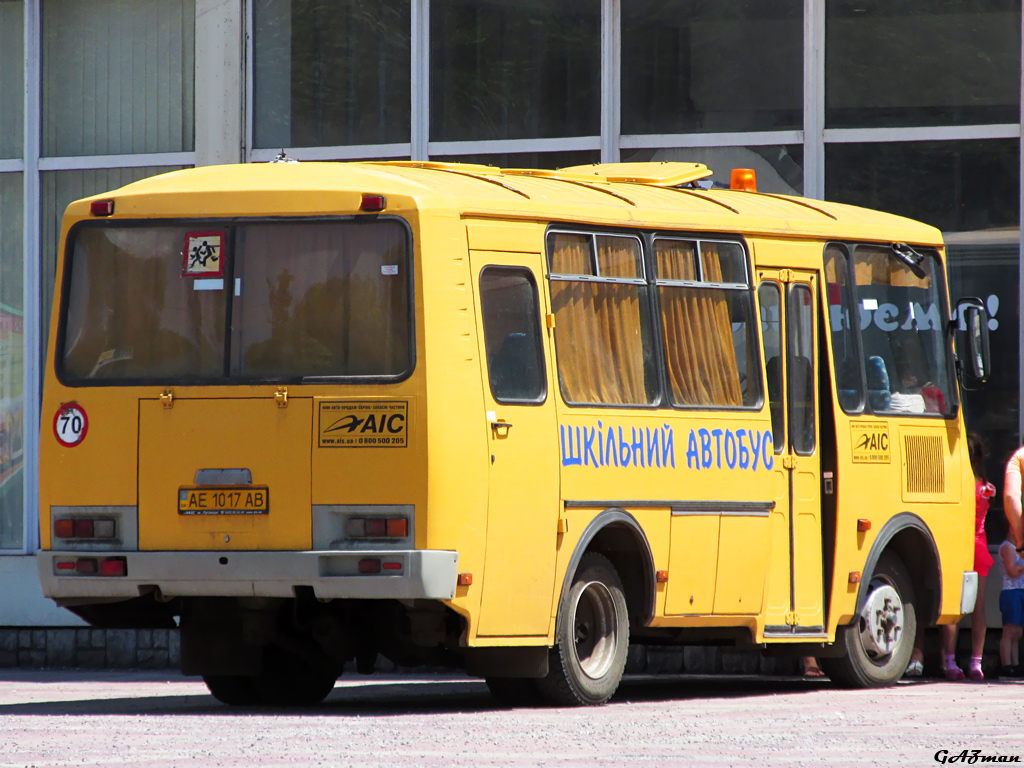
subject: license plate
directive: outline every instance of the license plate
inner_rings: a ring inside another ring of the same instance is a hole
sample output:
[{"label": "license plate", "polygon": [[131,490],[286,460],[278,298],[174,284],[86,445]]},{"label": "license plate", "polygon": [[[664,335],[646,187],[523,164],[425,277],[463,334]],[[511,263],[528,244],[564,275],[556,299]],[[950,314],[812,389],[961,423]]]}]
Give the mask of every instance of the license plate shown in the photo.
[{"label": "license plate", "polygon": [[181,487],[178,493],[178,511],[180,515],[266,515],[269,510],[269,491],[267,486],[248,486],[215,486]]}]

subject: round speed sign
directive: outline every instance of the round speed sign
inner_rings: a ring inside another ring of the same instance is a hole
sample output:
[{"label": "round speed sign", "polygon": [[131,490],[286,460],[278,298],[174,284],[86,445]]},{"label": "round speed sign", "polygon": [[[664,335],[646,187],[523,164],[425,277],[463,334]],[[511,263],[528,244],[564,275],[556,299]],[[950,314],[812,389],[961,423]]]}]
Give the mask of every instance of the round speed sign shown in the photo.
[{"label": "round speed sign", "polygon": [[61,406],[55,414],[53,428],[56,439],[62,445],[66,447],[73,447],[79,445],[85,438],[88,428],[88,420],[85,410],[78,403],[69,403]]}]

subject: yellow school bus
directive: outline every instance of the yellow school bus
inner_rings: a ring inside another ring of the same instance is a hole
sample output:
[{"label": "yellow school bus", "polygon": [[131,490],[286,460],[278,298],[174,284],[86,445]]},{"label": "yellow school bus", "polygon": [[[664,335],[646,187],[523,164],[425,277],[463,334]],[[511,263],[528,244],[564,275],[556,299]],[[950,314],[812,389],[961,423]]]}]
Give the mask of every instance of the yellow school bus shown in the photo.
[{"label": "yellow school bus", "polygon": [[348,661],[369,672],[380,654],[400,665],[450,665],[484,678],[502,700],[603,704],[618,687],[630,643],[720,644],[820,657],[832,679],[848,686],[885,686],[903,674],[918,623],[949,623],[973,607],[973,483],[959,405],[958,375],[983,378],[988,364],[983,307],[969,299],[958,306],[967,354],[956,360],[940,232],[918,222],[843,205],[756,192],[741,172],[734,189],[710,189],[706,167],[687,163],[607,164],[550,171],[422,162],[282,163],[199,168],[158,176],[70,205],[64,218],[42,407],[39,572],[44,593],[98,627],[180,627],[182,667],[228,704],[310,704],[324,699]]}]

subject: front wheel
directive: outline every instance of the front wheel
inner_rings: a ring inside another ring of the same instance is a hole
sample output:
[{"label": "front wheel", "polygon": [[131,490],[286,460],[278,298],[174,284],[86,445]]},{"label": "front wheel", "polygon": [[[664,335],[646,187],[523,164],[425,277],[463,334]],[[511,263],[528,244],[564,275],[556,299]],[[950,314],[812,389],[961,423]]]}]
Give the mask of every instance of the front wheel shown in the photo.
[{"label": "front wheel", "polygon": [[538,691],[551,703],[568,706],[597,705],[607,702],[616,691],[625,667],[629,638],[627,607],[621,580],[610,561],[602,555],[590,553],[581,558],[572,586],[560,605],[555,647],[551,649],[548,676],[537,680]]},{"label": "front wheel", "polygon": [[823,669],[834,682],[851,688],[885,687],[894,683],[903,675],[910,660],[917,628],[917,619],[913,587],[902,560],[890,552],[886,552],[879,558],[864,605],[856,621],[838,631],[845,633],[846,657],[820,659]]}]

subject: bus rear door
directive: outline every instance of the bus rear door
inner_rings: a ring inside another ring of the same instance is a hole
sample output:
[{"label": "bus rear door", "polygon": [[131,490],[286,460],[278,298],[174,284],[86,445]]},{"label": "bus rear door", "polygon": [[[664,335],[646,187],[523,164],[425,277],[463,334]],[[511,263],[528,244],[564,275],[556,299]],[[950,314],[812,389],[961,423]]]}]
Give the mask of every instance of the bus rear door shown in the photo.
[{"label": "bus rear door", "polygon": [[548,358],[541,321],[543,301],[540,289],[541,255],[473,251],[470,259],[478,300],[478,330],[482,368],[486,428],[489,448],[489,490],[484,581],[478,634],[488,636],[547,636],[550,625],[555,563],[558,508],[558,449],[553,390],[548,384]]}]

